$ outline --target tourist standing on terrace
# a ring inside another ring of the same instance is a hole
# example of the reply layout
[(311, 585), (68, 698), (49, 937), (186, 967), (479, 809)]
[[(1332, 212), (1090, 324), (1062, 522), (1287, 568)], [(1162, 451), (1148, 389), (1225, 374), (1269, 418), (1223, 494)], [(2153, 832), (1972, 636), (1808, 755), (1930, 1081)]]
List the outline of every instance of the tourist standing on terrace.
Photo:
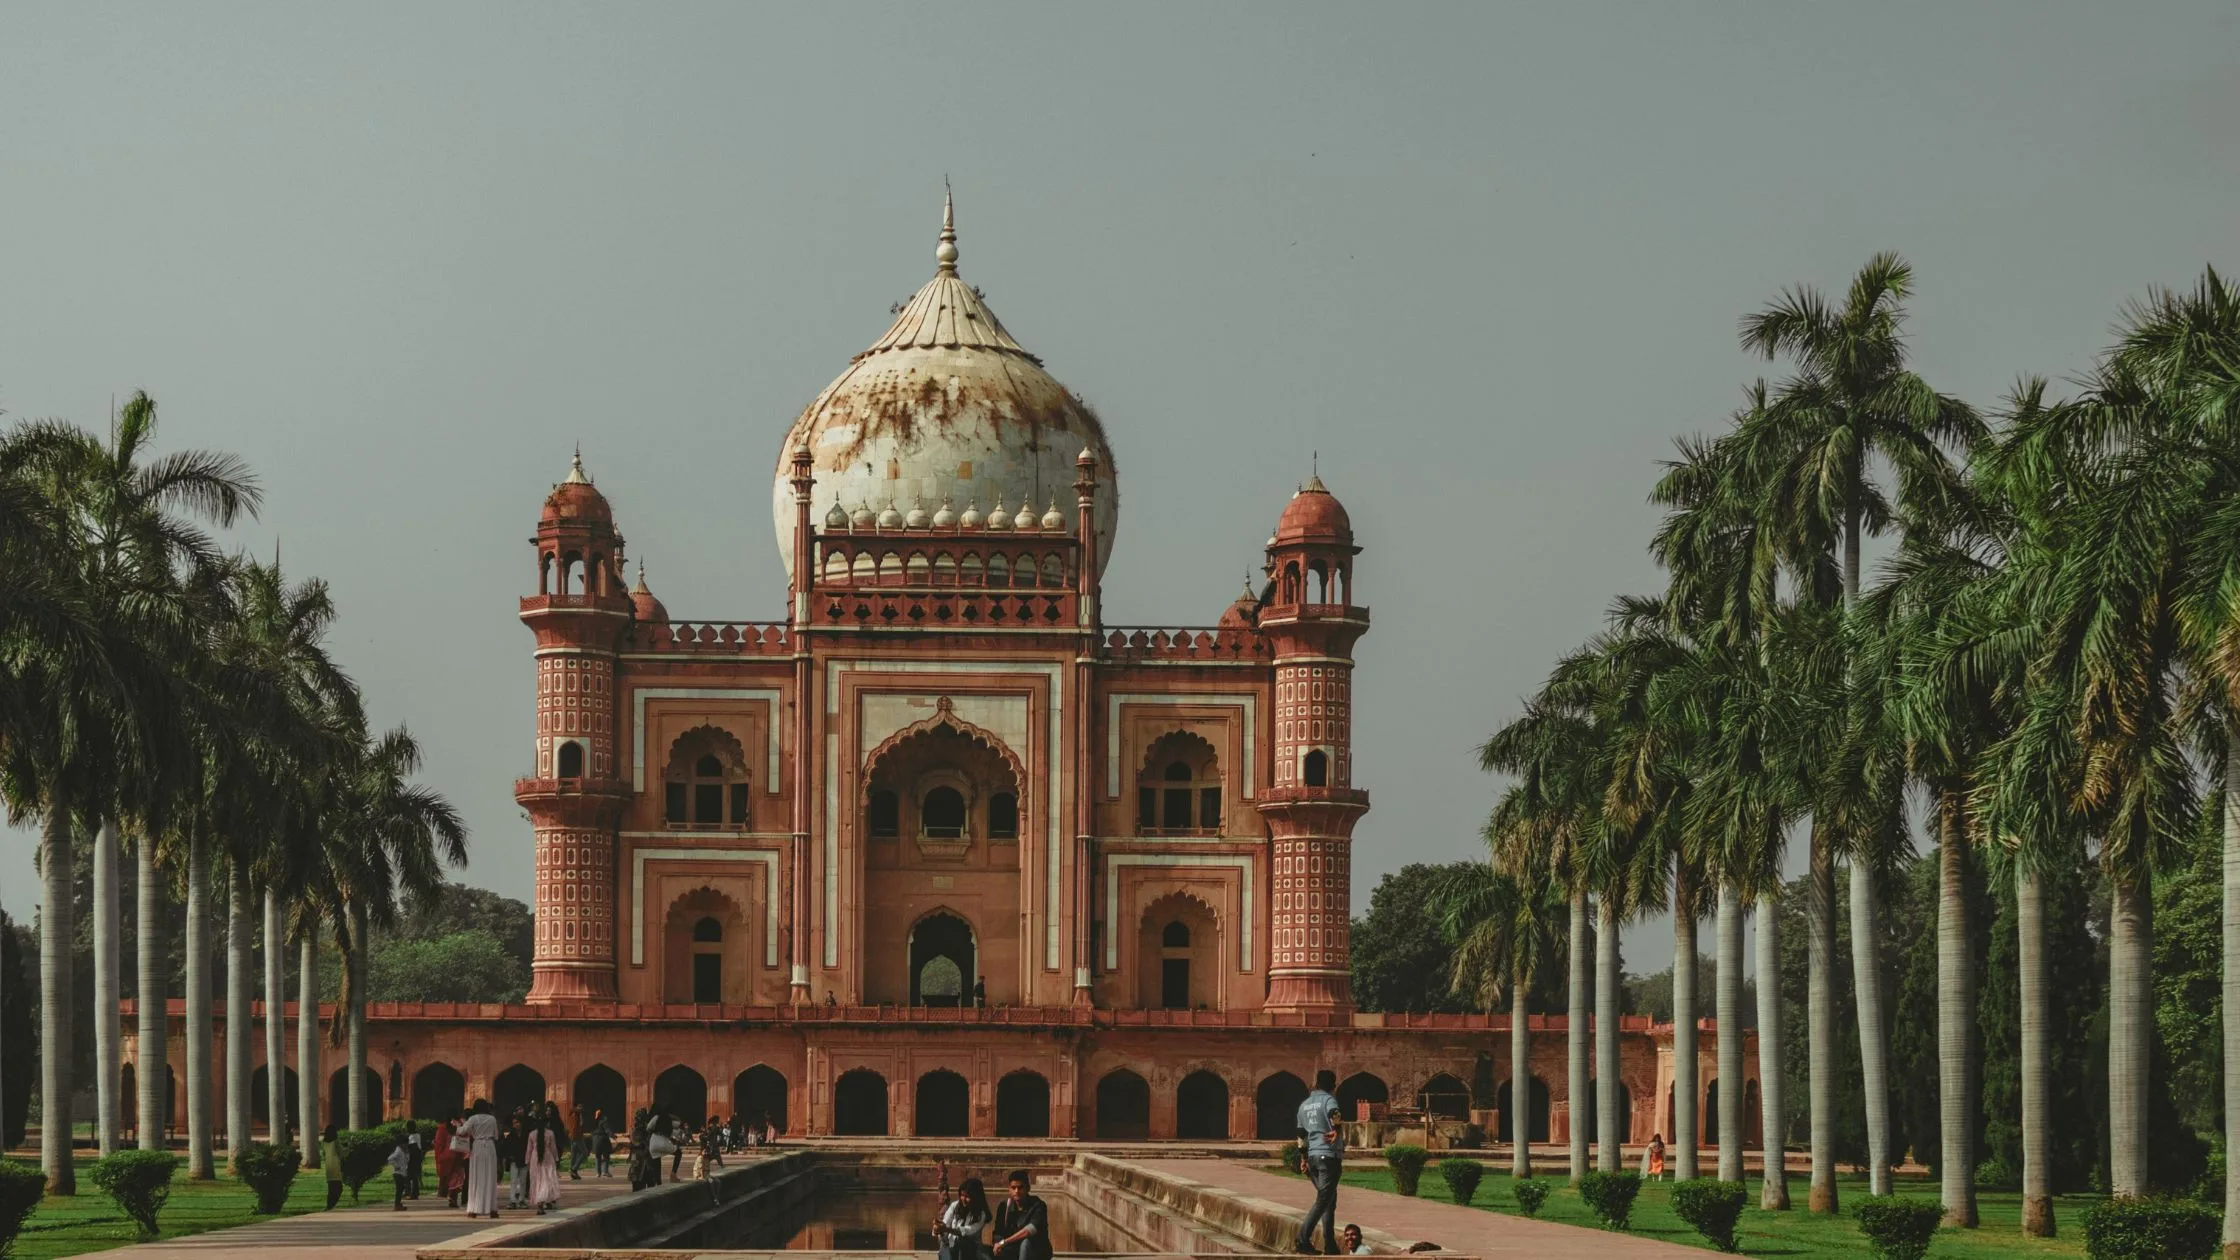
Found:
[(1312, 1239), (1318, 1220), (1324, 1233), (1325, 1253), (1339, 1254), (1335, 1208), (1342, 1163), (1342, 1145), (1338, 1131), (1339, 1105), (1333, 1094), (1336, 1083), (1334, 1070), (1324, 1069), (1317, 1072), (1314, 1089), (1300, 1105), (1296, 1117), (1297, 1138), (1305, 1151), (1306, 1173), (1315, 1191), (1314, 1203), (1302, 1223), (1296, 1243), (1298, 1253), (1318, 1254)]
[(498, 1122), (486, 1100), (477, 1099), (455, 1142), (465, 1141), (468, 1161), (465, 1201), (467, 1214), (472, 1218), (486, 1217), (494, 1219), (497, 1215), (496, 1198), (498, 1174)]

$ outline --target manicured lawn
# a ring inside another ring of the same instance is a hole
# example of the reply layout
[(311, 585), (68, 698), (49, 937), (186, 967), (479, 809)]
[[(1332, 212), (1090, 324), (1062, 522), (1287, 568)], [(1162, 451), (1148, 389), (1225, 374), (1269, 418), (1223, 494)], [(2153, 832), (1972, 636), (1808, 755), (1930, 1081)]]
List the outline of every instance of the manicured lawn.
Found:
[[(1980, 1229), (1942, 1230), (1930, 1252), (1930, 1260), (2006, 1260), (2013, 1257), (2082, 1256), (2080, 1214), (2097, 1196), (2062, 1196), (2056, 1203), (2057, 1225), (2063, 1236), (2050, 1240), (2025, 1239), (2019, 1234), (2020, 1194), (1987, 1190), (1979, 1193)], [(1803, 1177), (1791, 1181), (1792, 1211), (1768, 1212), (1755, 1208), (1760, 1185), (1754, 1176), (1749, 1182), (1750, 1202), (1741, 1226), (1743, 1252), (1755, 1256), (1871, 1258), (1872, 1253), (1849, 1215), (1830, 1218), (1804, 1211), (1808, 1183)], [(1680, 1244), (1710, 1248), (1696, 1231), (1677, 1217), (1670, 1207), (1670, 1181), (1645, 1183), (1631, 1215), (1630, 1232)], [(1561, 1172), (1545, 1179), (1553, 1188), (1538, 1218), (1595, 1229), (1601, 1225)], [(1488, 1163), (1471, 1207), (1517, 1215), (1506, 1163)], [(1379, 1163), (1347, 1169), (1342, 1185), (1390, 1192), (1394, 1188), (1390, 1171)], [(1418, 1197), (1437, 1202), (1453, 1202), (1435, 1163), (1424, 1168)], [(1897, 1193), (1935, 1200), (1938, 1187), (1932, 1181), (1900, 1178)], [(1838, 1198), (1851, 1204), (1866, 1196), (1865, 1178), (1842, 1180)], [(1342, 1196), (1339, 1217), (1345, 1219)]]
[[(93, 1186), (88, 1175), (93, 1160), (87, 1158), (77, 1161), (78, 1193), (72, 1197), (47, 1197), (35, 1210), (13, 1248), (11, 1260), (50, 1260), (128, 1245), (140, 1241), (135, 1224), (104, 1194)], [(182, 1170), (172, 1183), (171, 1195), (159, 1218), (163, 1240), (272, 1218), (252, 1214), (253, 1195), (245, 1185), (225, 1175), (210, 1181), (189, 1181)], [(319, 1169), (305, 1169), (295, 1179), (283, 1216), (323, 1209), (327, 1184)], [(369, 1183), (364, 1192), (372, 1203), (377, 1183)], [(379, 1194), (388, 1194), (387, 1180), (377, 1178)], [(350, 1205), (347, 1192), (342, 1206)]]

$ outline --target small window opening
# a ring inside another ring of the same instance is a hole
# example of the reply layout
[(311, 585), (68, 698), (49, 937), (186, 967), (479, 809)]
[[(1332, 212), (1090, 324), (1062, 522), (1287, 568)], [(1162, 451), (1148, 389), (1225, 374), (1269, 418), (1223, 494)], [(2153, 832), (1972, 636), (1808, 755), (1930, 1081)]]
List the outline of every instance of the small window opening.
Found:
[(692, 938), (695, 942), (721, 942), (723, 935), (722, 924), (713, 916), (699, 918), (693, 927)]
[(558, 756), (558, 777), (565, 779), (582, 778), (584, 773), (583, 760), (583, 749), (580, 743), (569, 741), (560, 746)]
[(878, 838), (891, 838), (899, 836), (899, 802), (895, 792), (884, 790), (874, 790), (870, 796), (867, 821), (871, 836)]
[(1179, 921), (1172, 921), (1162, 929), (1162, 948), (1188, 948), (1190, 944), (1190, 931), (1186, 924)]
[(1324, 751), (1317, 749), (1308, 752), (1304, 761), (1304, 777), (1305, 785), (1311, 787), (1328, 787), (1328, 757)]
[(965, 804), (962, 795), (954, 788), (944, 786), (935, 788), (926, 795), (921, 808), (921, 819), (925, 835), (932, 838), (956, 839), (963, 836), (965, 821)]
[(989, 803), (989, 836), (993, 839), (1016, 839), (1018, 835), (1018, 805), (1016, 795), (1006, 792), (992, 794)]

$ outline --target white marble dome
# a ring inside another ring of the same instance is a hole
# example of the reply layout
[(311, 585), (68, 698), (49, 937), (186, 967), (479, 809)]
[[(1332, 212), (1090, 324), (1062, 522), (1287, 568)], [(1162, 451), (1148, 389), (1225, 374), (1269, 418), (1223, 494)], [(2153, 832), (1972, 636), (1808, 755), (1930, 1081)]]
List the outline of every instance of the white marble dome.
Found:
[(946, 211), (934, 278), (910, 300), (887, 333), (865, 351), (800, 414), (780, 444), (773, 490), (775, 539), (790, 573), (795, 523), (791, 461), (794, 446), (806, 439), (813, 458), (813, 502), (932, 504), (980, 501), (1065, 502), (1065, 521), (1071, 522), (1077, 455), (1086, 448), (1098, 461), (1095, 503), (1099, 570), (1108, 562), (1117, 522), (1118, 489), (1111, 449), (1099, 420), (1006, 331), (980, 296), (957, 276), (953, 215)]

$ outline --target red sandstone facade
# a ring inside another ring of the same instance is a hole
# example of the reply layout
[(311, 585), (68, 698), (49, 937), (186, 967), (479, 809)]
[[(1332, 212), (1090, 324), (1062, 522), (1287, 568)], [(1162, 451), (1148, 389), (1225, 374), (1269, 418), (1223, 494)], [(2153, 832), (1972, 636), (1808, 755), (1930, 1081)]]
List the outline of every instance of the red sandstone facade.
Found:
[[(794, 424), (779, 452), (773, 515), (791, 579), (784, 619), (760, 623), (677, 622), (627, 569), (614, 509), (577, 464), (546, 500), (533, 539), (535, 585), (518, 612), (533, 634), (537, 694), (533, 773), (514, 786), (535, 832), (535, 976), (525, 1007), (374, 1007), (372, 1070), (424, 1116), (473, 1097), (546, 1097), (619, 1116), (658, 1099), (689, 1114), (767, 1113), (792, 1132), (1214, 1138), (1289, 1135), (1291, 1111), (1318, 1067), (1336, 1070), (1349, 1098), (1414, 1103), (1452, 1114), (1507, 1108), (1506, 1019), (1356, 1015), (1347, 980), (1353, 831), (1370, 800), (1352, 781), (1352, 655), (1371, 618), (1359, 597), (1348, 514), (1317, 477), (1283, 507), (1261, 555), (1264, 580), (1200, 628), (1110, 626), (1099, 593), (1118, 511), (1117, 476), (1100, 422), (1024, 352), (956, 272), (954, 232), (945, 226), (936, 277)], [(1646, 1140), (1670, 1084), (1669, 1035), (1629, 1020), (1623, 1034), (1629, 1137)], [(1569, 1124), (1560, 1019), (1535, 1041), (1534, 1136), (1563, 1137)]]

